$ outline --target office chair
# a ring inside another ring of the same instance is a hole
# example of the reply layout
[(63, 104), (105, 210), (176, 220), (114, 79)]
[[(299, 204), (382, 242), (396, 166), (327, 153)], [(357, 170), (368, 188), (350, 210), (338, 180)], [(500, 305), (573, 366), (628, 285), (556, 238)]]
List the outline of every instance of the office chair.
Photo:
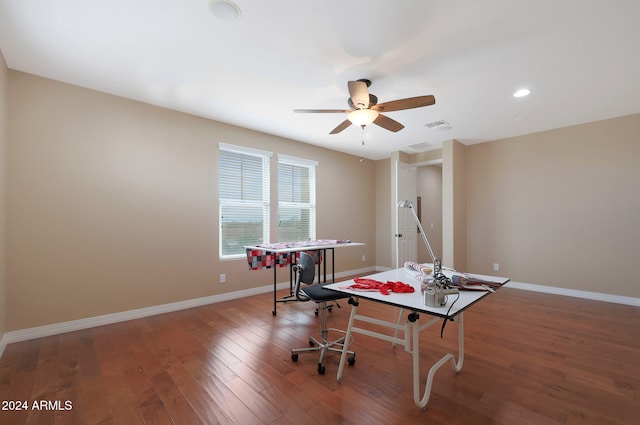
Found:
[[(327, 327), (327, 312), (330, 308), (329, 302), (336, 302), (340, 299), (349, 298), (349, 295), (326, 289), (320, 284), (313, 284), (315, 279), (315, 261), (312, 256), (304, 252), (299, 255), (298, 264), (294, 266), (296, 273), (296, 277), (294, 294), (299, 301), (314, 301), (317, 305), (318, 326), (319, 330), (320, 338), (309, 337), (309, 343), (310, 347), (292, 349), (291, 354), (292, 361), (297, 361), (299, 353), (312, 352), (320, 352), (320, 356), (318, 362), (318, 373), (322, 375), (326, 371), (323, 363), (324, 357), (327, 351), (333, 351), (341, 353), (343, 349), (345, 340), (345, 336), (333, 341), (328, 340), (328, 335), (329, 331), (344, 333), (343, 330)], [(355, 364), (355, 352), (349, 351), (348, 363), (351, 365)], [(307, 285), (302, 289), (301, 284)]]

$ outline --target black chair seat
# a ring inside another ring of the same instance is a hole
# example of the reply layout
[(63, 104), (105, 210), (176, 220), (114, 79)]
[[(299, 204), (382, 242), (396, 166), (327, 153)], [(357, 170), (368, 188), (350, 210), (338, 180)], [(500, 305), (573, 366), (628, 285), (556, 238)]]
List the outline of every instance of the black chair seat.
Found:
[(323, 286), (316, 284), (300, 289), (309, 299), (316, 302), (331, 301), (341, 299), (349, 298), (350, 295), (327, 289), (323, 288)]

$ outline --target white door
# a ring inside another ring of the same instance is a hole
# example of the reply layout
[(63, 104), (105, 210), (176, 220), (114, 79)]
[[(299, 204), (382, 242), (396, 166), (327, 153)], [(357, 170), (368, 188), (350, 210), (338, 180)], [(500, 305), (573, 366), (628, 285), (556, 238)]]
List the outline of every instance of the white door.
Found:
[[(396, 267), (402, 267), (406, 261), (417, 261), (417, 226), (410, 208), (397, 208), (396, 219), (396, 248), (397, 258)], [(416, 168), (408, 164), (401, 162), (397, 162), (396, 173), (396, 196), (395, 205), (402, 200), (410, 200), (416, 206), (417, 196), (417, 172)]]

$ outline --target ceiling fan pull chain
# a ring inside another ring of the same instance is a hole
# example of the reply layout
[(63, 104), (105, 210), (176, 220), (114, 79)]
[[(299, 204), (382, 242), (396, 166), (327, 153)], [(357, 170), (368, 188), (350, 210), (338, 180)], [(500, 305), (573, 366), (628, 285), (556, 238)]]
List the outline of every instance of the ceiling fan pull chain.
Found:
[(360, 158), (360, 162), (364, 162), (365, 160), (364, 153), (365, 149), (364, 136), (365, 126), (362, 126), (362, 155)]

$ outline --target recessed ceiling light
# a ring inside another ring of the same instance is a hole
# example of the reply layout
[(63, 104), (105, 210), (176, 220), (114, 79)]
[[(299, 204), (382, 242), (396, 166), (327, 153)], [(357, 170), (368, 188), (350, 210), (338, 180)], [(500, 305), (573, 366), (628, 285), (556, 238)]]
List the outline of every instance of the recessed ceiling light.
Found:
[(209, 5), (210, 9), (215, 16), (220, 19), (226, 21), (234, 21), (239, 19), (241, 15), (241, 11), (239, 7), (234, 3), (228, 0), (212, 0)]
[(517, 98), (524, 97), (530, 94), (530, 90), (526, 89), (523, 88), (516, 91), (513, 95), (513, 96)]

